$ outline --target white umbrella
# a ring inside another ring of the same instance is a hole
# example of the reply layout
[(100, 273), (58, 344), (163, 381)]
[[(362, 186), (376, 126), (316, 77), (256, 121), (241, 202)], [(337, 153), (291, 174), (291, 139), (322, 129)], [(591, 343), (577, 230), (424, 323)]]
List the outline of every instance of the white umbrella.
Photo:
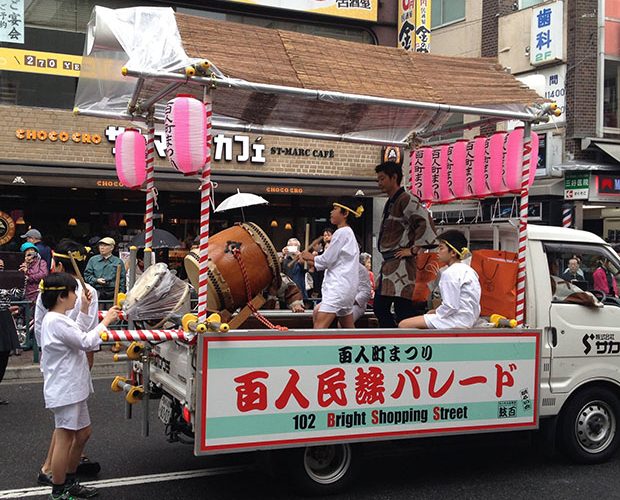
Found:
[(262, 204), (268, 204), (268, 201), (260, 196), (250, 193), (241, 193), (237, 188), (237, 193), (224, 200), (215, 210), (215, 212), (220, 212), (232, 209), (240, 208), (242, 212), (242, 216), (245, 222), (245, 217), (243, 211), (243, 207), (244, 207)]

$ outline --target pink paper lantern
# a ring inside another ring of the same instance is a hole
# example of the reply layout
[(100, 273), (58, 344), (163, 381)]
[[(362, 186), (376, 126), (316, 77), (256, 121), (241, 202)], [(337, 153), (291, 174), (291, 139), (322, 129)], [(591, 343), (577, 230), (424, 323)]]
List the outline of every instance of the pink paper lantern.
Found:
[(432, 201), (432, 188), (431, 184), (432, 180), (432, 158), (433, 148), (425, 146), (417, 149), (412, 153), (411, 162), (411, 176), (412, 192), (424, 202)]
[(490, 182), (490, 142), (488, 138), (484, 136), (479, 136), (473, 139), (473, 153), (474, 157), (473, 164), (473, 192), (475, 197), (483, 198), (487, 196), (491, 193)]
[(165, 109), (164, 126), (166, 137), (166, 154), (172, 166), (185, 175), (192, 175), (200, 171), (206, 162), (208, 150), (206, 127), (207, 120), (205, 107), (203, 103), (191, 95), (180, 95), (168, 102)]
[(439, 198), (439, 203), (445, 203), (455, 199), (454, 190), (453, 192), (454, 177), (451, 175), (448, 163), (448, 158), (450, 147), (448, 144), (438, 146), (440, 156), (439, 160), (440, 164)]
[(507, 149), (507, 143), (508, 133), (500, 131), (493, 134), (490, 139), (490, 188), (492, 194), (499, 195), (509, 191), (504, 183)]
[(465, 199), (472, 196), (467, 186), (466, 163), (466, 158), (468, 141), (461, 139), (452, 144), (448, 145), (447, 152), (447, 182), (449, 189), (453, 194), (455, 199)]
[(115, 143), (115, 163), (117, 175), (121, 183), (125, 186), (131, 189), (139, 188), (144, 182), (146, 177), (146, 142), (140, 131), (134, 128), (129, 128), (117, 136)]
[[(504, 182), (508, 192), (515, 193), (520, 193), (521, 189), (522, 166), (523, 154), (523, 145), (524, 129), (520, 127), (515, 129), (508, 134), (507, 145), (505, 175)], [(539, 139), (537, 134), (532, 131), (531, 136), (530, 171), (529, 186), (533, 184), (535, 176), (538, 159)]]

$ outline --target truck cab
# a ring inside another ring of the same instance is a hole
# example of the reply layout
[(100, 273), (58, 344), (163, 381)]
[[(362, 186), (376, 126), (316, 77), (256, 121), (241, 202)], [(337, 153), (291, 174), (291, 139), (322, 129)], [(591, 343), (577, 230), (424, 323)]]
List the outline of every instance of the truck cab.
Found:
[[(557, 443), (570, 457), (581, 462), (598, 462), (604, 460), (617, 449), (620, 412), (620, 307), (617, 281), (620, 277), (620, 258), (608, 243), (592, 233), (559, 227), (529, 225), (526, 264), (526, 323), (528, 327), (542, 330), (540, 376), (540, 407), (541, 427), (549, 423)], [(471, 248), (493, 248), (497, 250), (517, 251), (517, 230), (513, 225), (473, 225), (468, 228)]]

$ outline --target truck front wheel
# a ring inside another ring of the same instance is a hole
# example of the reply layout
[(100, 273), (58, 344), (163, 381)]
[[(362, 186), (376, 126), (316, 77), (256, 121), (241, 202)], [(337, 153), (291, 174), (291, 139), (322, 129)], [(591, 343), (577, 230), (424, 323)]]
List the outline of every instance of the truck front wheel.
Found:
[(281, 451), (278, 456), (279, 462), (288, 473), (287, 478), (293, 487), (304, 495), (329, 495), (344, 491), (353, 481), (359, 472), (359, 465), (358, 448), (348, 444), (329, 444)]
[(588, 388), (574, 396), (563, 410), (559, 428), (559, 443), (562, 450), (567, 456), (579, 463), (598, 463), (606, 461), (614, 454), (618, 447), (620, 439), (619, 427), (620, 423), (620, 401), (617, 395), (610, 390), (602, 388)]

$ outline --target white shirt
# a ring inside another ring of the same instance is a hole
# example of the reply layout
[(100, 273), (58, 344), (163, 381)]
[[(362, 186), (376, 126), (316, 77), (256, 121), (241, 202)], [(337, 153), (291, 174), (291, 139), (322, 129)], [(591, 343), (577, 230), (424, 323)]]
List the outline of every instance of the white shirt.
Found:
[(434, 314), (425, 314), (425, 319), (429, 326), (436, 329), (459, 328), (471, 328), (479, 318), (481, 290), (478, 275), (469, 265), (457, 261), (445, 269), (440, 275), (439, 286), (442, 302)]
[(320, 271), (325, 270), (322, 286), (322, 300), (330, 305), (344, 309), (352, 308), (359, 285), (359, 247), (352, 229), (348, 226), (344, 226), (333, 233), (330, 244), (323, 254), (315, 257), (315, 268)]
[[(86, 284), (87, 289), (91, 292), (91, 302), (88, 309), (88, 315), (91, 319), (90, 323), (87, 324), (85, 331), (90, 331), (99, 323), (98, 318), (98, 298), (96, 290), (91, 285)], [(41, 346), (41, 326), (44, 318), (48, 310), (43, 306), (40, 292), (36, 300), (35, 313), (35, 326), (34, 331), (37, 345)], [(67, 312), (66, 316), (76, 321), (81, 310), (82, 288), (80, 281), (76, 279), (77, 283), (76, 293), (77, 297), (75, 307)]]
[(100, 333), (105, 330), (105, 326), (100, 324), (87, 333), (83, 332), (91, 322), (91, 318), (87, 315), (80, 312), (76, 321), (58, 312), (48, 311), (43, 320), (41, 331), (41, 343), (42, 352), (41, 363), (44, 379), (44, 395), (46, 408), (53, 408), (76, 403), (85, 400), (93, 390), (91, 378), (85, 351), (92, 350), (101, 344)]

